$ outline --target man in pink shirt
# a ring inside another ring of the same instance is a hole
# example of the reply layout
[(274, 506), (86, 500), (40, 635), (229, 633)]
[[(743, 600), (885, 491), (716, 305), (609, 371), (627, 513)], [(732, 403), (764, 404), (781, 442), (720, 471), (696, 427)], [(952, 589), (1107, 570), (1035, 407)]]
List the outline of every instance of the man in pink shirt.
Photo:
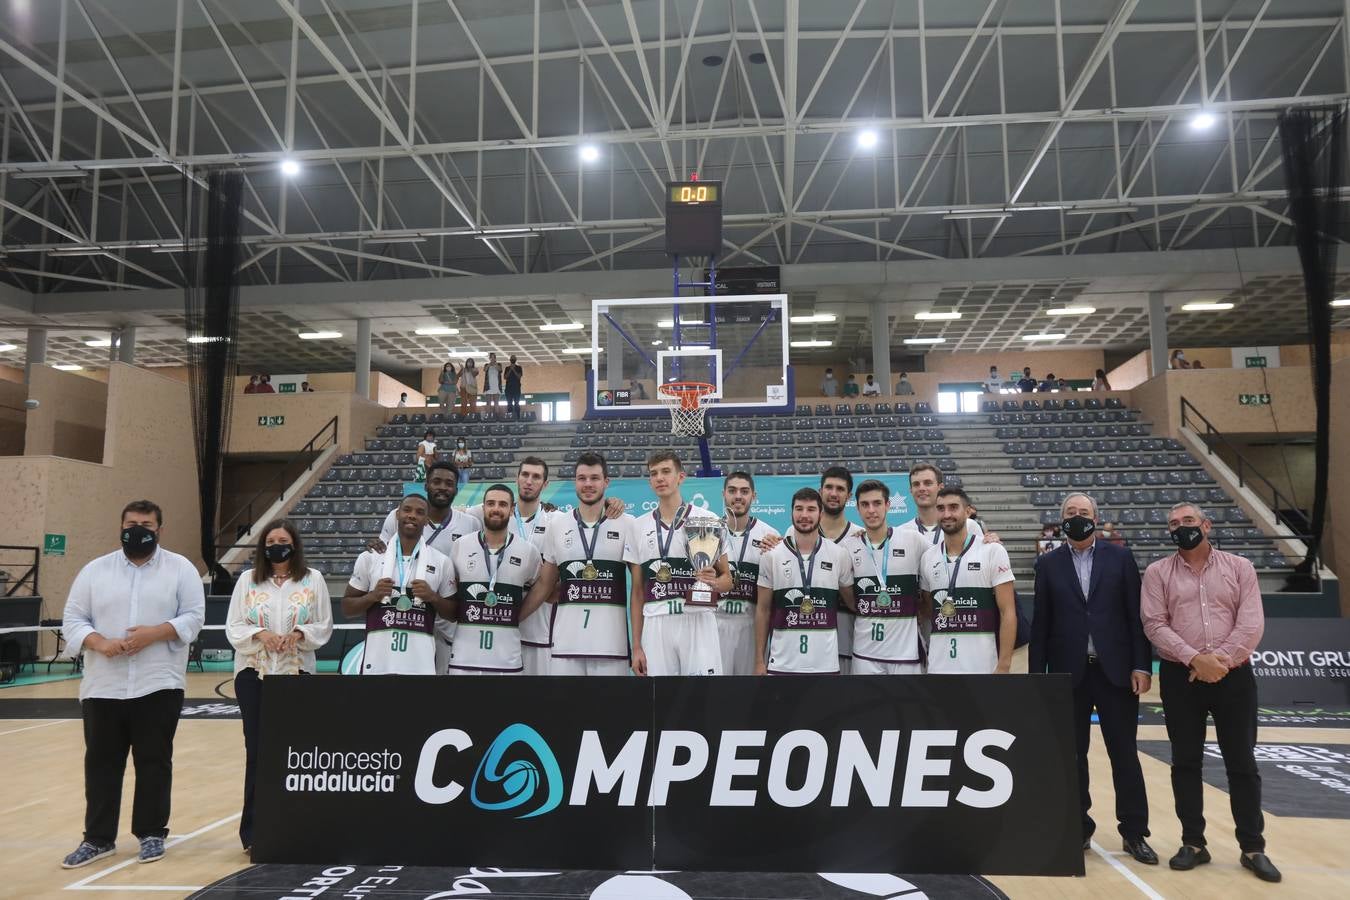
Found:
[(1177, 554), (1149, 565), (1142, 583), (1141, 614), (1145, 633), (1161, 657), (1160, 688), (1172, 754), (1171, 777), (1176, 811), (1182, 826), (1183, 845), (1169, 863), (1173, 870), (1187, 870), (1211, 861), (1204, 835), (1202, 764), (1204, 757), (1207, 715), (1213, 717), (1226, 772), (1236, 835), (1242, 854), (1239, 862), (1264, 881), (1279, 882), (1282, 875), (1265, 854), (1260, 776), (1254, 757), (1257, 728), (1257, 690), (1249, 659), (1264, 631), (1262, 600), (1254, 567), (1248, 560), (1215, 548), (1207, 541), (1212, 524), (1201, 508), (1184, 502), (1171, 508), (1168, 526)]

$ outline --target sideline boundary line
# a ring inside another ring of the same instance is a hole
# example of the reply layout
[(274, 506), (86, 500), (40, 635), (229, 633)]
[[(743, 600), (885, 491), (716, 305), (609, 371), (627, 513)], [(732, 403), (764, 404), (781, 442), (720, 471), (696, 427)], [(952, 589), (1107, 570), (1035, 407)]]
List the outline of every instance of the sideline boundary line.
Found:
[[(94, 873), (78, 881), (67, 885), (63, 890), (77, 891), (82, 890), (158, 891), (199, 891), (204, 886), (156, 885), (92, 885), (93, 881), (132, 865), (138, 864), (138, 860), (133, 857), (124, 861)], [(187, 834), (169, 839), (166, 843), (166, 850), (240, 818), (242, 813), (234, 813)]]

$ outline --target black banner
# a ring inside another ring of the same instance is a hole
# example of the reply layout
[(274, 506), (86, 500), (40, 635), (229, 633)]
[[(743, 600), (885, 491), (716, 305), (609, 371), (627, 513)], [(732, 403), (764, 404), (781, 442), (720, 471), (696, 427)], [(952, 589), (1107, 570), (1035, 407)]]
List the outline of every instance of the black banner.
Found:
[[(264, 712), (253, 858), (255, 862), (432, 865), (470, 865), (485, 859), (502, 866), (807, 872), (854, 871), (1081, 876), (1083, 866), (1067, 676), (940, 676), (844, 679), (823, 676), (786, 678), (274, 678), (264, 680)], [(306, 826), (293, 826), (299, 810)]]
[(1251, 662), (1258, 684), (1258, 699), (1263, 704), (1288, 704), (1307, 703), (1327, 705), (1350, 705), (1350, 618), (1267, 618), (1258, 650), (1252, 655)]

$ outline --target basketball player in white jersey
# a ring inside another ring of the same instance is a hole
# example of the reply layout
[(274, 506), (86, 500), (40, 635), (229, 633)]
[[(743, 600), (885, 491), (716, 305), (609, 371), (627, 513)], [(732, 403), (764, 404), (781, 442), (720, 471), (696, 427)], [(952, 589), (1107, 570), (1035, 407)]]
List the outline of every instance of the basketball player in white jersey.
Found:
[[(931, 546), (940, 542), (942, 531), (936, 506), (937, 493), (944, 487), (944, 476), (933, 463), (920, 462), (911, 467), (909, 475), (910, 491), (915, 503), (916, 517), (900, 527), (925, 535)], [(970, 519), (967, 526), (971, 533), (984, 535), (987, 543), (1000, 543), (998, 535), (993, 533), (986, 534), (978, 521)]]
[[(853, 481), (851, 473), (843, 466), (831, 466), (822, 473), (819, 490), (822, 501), (820, 528), (823, 537), (843, 547), (849, 538), (862, 532), (862, 528), (844, 518), (844, 513), (852, 493)], [(841, 674), (850, 674), (852, 657), (852, 644), (855, 624), (853, 613), (841, 607), (838, 611), (838, 636)]]
[(449, 670), (450, 674), (521, 674), (524, 670), (521, 625), (536, 609), (526, 605), (527, 591), (537, 577), (541, 561), (540, 554), (527, 537), (523, 537), (512, 528), (516, 507), (511, 490), (505, 484), (493, 484), (483, 492), (483, 528), (479, 533), (454, 542), (453, 558), (458, 579), (457, 605), (458, 623)]
[(599, 453), (585, 452), (577, 459), (574, 483), (578, 503), (571, 514), (557, 513), (547, 527), (540, 574), (527, 599), (527, 607), (551, 600), (558, 585), (549, 671), (550, 675), (627, 675), (629, 660), (625, 547), (633, 526), (633, 517), (625, 513), (616, 518), (605, 518), (605, 491), (610, 483), (606, 460)]
[[(668, 449), (654, 452), (648, 459), (649, 484), (658, 501), (657, 510), (635, 519), (625, 559), (630, 565), (631, 593), (630, 613), (633, 644), (633, 672), (638, 675), (715, 675), (723, 672), (714, 613), (717, 595), (733, 588), (725, 552), (709, 565), (695, 569), (686, 544), (685, 525), (691, 511), (680, 494), (685, 475), (680, 456)], [(696, 583), (712, 590), (701, 594)], [(706, 604), (696, 601), (701, 595), (708, 597)]]
[(923, 554), (930, 546), (925, 538), (915, 530), (888, 526), (887, 519), (890, 503), (890, 490), (881, 480), (866, 480), (858, 486), (855, 497), (866, 530), (853, 535), (845, 544), (853, 556), (857, 613), (854, 633), (852, 675), (918, 674), (922, 672), (918, 623), (919, 593), (918, 574)]
[(424, 533), (428, 512), (427, 497), (416, 493), (404, 497), (397, 511), (399, 533), (382, 554), (369, 551), (359, 556), (342, 601), (344, 616), (366, 618), (366, 635), (360, 674), (402, 674), (431, 675), (445, 672), (437, 666), (435, 622), (438, 618), (453, 619), (455, 611), (451, 596), (455, 590), (454, 572), (451, 560), (426, 544)]
[(766, 523), (749, 514), (756, 495), (753, 477), (745, 471), (736, 471), (725, 477), (723, 493), (726, 527), (727, 553), (733, 584), (731, 591), (721, 595), (714, 613), (722, 659), (722, 672), (726, 675), (750, 675), (755, 673), (755, 638), (754, 629), (758, 576), (766, 538), (779, 538), (778, 532)]
[(1007, 552), (1001, 544), (989, 543), (968, 528), (971, 500), (961, 488), (944, 487), (938, 491), (935, 503), (944, 539), (926, 550), (920, 569), (921, 606), (920, 616), (931, 620), (927, 670), (931, 674), (970, 674), (1009, 673), (1017, 630), (1013, 573)]
[[(458, 490), (458, 467), (447, 461), (437, 461), (428, 468), (424, 486), (429, 504), (426, 524), (424, 528), (424, 545), (450, 557), (453, 542), (463, 535), (476, 533), (480, 526), (479, 520), (452, 506)], [(443, 673), (449, 662), (454, 635), (455, 621), (440, 616), (436, 621), (437, 671)], [(369, 549), (382, 555), (396, 532), (397, 508), (388, 514), (382, 526), (380, 536), (370, 542)]]
[(792, 497), (792, 529), (782, 542), (762, 558), (758, 579), (758, 601), (756, 611), (756, 674), (839, 673), (838, 637), (836, 613), (840, 606), (854, 607), (852, 555), (825, 537), (819, 532), (821, 501), (820, 494), (812, 488), (801, 488)]

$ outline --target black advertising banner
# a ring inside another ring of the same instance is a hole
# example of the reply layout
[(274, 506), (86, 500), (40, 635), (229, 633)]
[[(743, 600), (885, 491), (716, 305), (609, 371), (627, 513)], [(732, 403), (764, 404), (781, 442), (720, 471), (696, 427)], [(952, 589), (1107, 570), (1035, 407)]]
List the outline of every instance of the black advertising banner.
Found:
[(266, 678), (253, 860), (266, 863), (320, 863), (334, 859), (366, 865), (492, 865), (570, 869), (675, 869), (800, 872), (853, 871), (1053, 875), (1083, 874), (1068, 676), (936, 676), (881, 678), (793, 677), (789, 678)]
[(1263, 635), (1258, 648), (1250, 659), (1258, 686), (1258, 700), (1262, 705), (1308, 703), (1334, 705), (1350, 704), (1350, 618), (1267, 618)]

